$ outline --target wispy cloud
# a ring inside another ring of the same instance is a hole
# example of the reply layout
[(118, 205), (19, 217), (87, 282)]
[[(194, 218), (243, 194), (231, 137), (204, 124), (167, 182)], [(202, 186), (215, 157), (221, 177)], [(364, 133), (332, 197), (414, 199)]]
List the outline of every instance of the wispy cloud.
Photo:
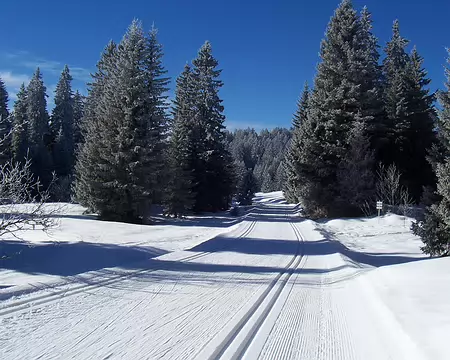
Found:
[[(14, 60), (14, 66), (26, 68), (34, 70), (38, 67), (45, 73), (49, 73), (53, 75), (57, 76), (61, 73), (63, 69), (65, 64), (61, 62), (37, 57), (33, 55), (26, 51), (19, 51), (15, 52), (11, 52), (5, 53), (2, 55), (7, 59)], [(84, 82), (88, 81), (90, 78), (90, 70), (85, 68), (68, 64), (73, 78), (76, 80)]]
[(30, 79), (28, 75), (22, 74), (15, 74), (10, 71), (0, 71), (0, 77), (4, 82), (6, 86), (9, 96), (10, 100), (15, 100), (17, 97), (17, 93), (22, 83), (26, 83), (24, 84), (27, 85)]

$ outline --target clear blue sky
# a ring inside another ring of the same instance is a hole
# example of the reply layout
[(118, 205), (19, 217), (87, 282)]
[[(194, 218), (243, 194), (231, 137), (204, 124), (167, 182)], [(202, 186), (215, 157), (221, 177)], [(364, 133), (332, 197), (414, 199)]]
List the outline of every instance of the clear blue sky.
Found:
[[(212, 42), (214, 52), (223, 70), (222, 77), (225, 84), (222, 93), (229, 127), (261, 127), (289, 126), (298, 96), (305, 80), (312, 82), (318, 58), (319, 46), (327, 24), (340, 0), (293, 1), (277, 0), (229, 0), (223, 1), (187, 0), (84, 0), (72, 1), (50, 0), (8, 0), (1, 3), (0, 22), (4, 30), (0, 48), (0, 72), (13, 96), (20, 83), (30, 78), (36, 65), (41, 65), (50, 97), (64, 63), (69, 64), (75, 78), (74, 87), (86, 92), (84, 85), (90, 71), (94, 69), (100, 53), (110, 39), (119, 40), (133, 18), (140, 18), (147, 30), (155, 23), (165, 50), (165, 64), (173, 80), (179, 74), (185, 63), (191, 61), (205, 40)], [(442, 88), (444, 80), (443, 66), (446, 59), (445, 47), (450, 47), (450, 38), (447, 19), (450, 12), (450, 0), (353, 0), (358, 11), (366, 4), (373, 15), (375, 32), (383, 47), (389, 37), (393, 20), (399, 18), (403, 36), (411, 40), (425, 58), (425, 65), (433, 81), (432, 89)]]

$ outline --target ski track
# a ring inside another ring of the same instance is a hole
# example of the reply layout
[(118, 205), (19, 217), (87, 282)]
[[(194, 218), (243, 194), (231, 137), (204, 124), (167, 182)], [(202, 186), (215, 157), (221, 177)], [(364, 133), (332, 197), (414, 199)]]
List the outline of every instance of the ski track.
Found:
[[(337, 244), (330, 243), (323, 253), (308, 252), (315, 244), (323, 239), (311, 221), (296, 222), (294, 207), (275, 203), (259, 206), (238, 229), (205, 243), (206, 251), (163, 255), (161, 259), (184, 265), (161, 270), (141, 269), (89, 284), (68, 286), (62, 290), (52, 289), (52, 293), (42, 292), (0, 304), (0, 359), (111, 359), (116, 358), (145, 359), (334, 359), (339, 360), (374, 359), (423, 359), (420, 351), (374, 291), (362, 274), (372, 268), (351, 261), (340, 254)], [(272, 252), (265, 248), (264, 241), (274, 241)]]

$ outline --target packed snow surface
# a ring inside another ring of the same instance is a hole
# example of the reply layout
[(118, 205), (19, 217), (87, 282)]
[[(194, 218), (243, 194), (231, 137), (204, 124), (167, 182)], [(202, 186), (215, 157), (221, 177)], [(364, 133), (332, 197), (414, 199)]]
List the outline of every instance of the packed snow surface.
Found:
[(67, 205), (60, 211), (59, 225), (49, 235), (37, 230), (24, 232), (22, 241), (6, 238), (0, 242), (0, 359), (64, 358), (89, 359), (239, 359), (448, 359), (446, 339), (450, 331), (450, 259), (427, 259), (420, 252), (421, 241), (409, 231), (411, 219), (389, 214), (379, 218), (341, 219), (315, 222), (301, 218), (297, 206), (286, 204), (280, 192), (255, 195), (255, 206), (237, 219), (227, 215), (207, 215), (176, 221), (156, 217), (153, 225), (134, 225), (99, 221), (93, 216), (83, 214), (84, 209), (76, 205)]

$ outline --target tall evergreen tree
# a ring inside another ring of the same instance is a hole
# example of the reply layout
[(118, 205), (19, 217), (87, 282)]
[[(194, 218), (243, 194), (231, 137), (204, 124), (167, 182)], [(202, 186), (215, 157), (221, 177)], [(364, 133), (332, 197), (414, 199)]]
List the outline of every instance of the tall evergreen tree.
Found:
[(23, 82), (17, 95), (17, 100), (15, 101), (13, 113), (13, 122), (12, 145), (12, 153), (14, 161), (23, 163), (27, 155), (29, 147), (28, 138), (28, 131), (27, 108), (27, 95), (25, 86)]
[[(438, 136), (440, 148), (439, 154), (433, 160), (437, 178), (437, 198), (435, 203), (426, 208), (424, 221), (419, 221), (413, 224), (412, 229), (415, 234), (420, 236), (424, 245), (421, 250), (432, 256), (450, 255), (450, 189), (448, 185), (450, 182), (450, 69), (446, 67), (446, 90), (438, 93), (438, 98), (442, 108), (437, 122)], [(450, 50), (448, 50), (449, 55), (447, 61), (450, 66)]]
[(195, 100), (196, 115), (195, 120), (196, 139), (199, 141), (198, 160), (194, 168), (194, 190), (196, 197), (194, 207), (195, 211), (212, 211), (223, 210), (229, 205), (234, 185), (234, 175), (232, 158), (225, 145), (225, 128), (224, 124), (225, 118), (223, 114), (224, 109), (218, 92), (224, 83), (219, 79), (221, 70), (217, 70), (218, 62), (213, 56), (210, 42), (206, 42), (199, 51), (197, 58), (193, 60), (193, 74), (194, 88), (196, 93)]
[(386, 164), (395, 163), (402, 175), (402, 182), (417, 202), (420, 198), (423, 186), (430, 185), (433, 181), (432, 169), (426, 159), (427, 153), (435, 141), (434, 127), (435, 119), (434, 97), (427, 88), (430, 82), (423, 67), (423, 59), (414, 48), (410, 56), (405, 49), (408, 43), (400, 34), (398, 21), (394, 22), (392, 39), (388, 43), (385, 50), (386, 57), (383, 63), (384, 85), (384, 98), (386, 117), (386, 125), (389, 141), (380, 160)]
[(186, 65), (183, 71), (177, 79), (176, 85), (176, 92), (173, 110), (173, 127), (169, 147), (168, 161), (169, 165), (169, 180), (167, 186), (165, 200), (165, 212), (176, 217), (184, 215), (193, 208), (194, 201), (192, 167), (192, 160), (196, 155), (194, 152), (196, 139), (193, 138), (193, 125), (194, 113), (193, 102), (195, 95), (192, 90), (192, 73), (190, 65)]
[(300, 155), (303, 147), (302, 140), (303, 139), (302, 128), (303, 124), (307, 121), (308, 104), (310, 92), (307, 82), (305, 84), (302, 94), (297, 104), (297, 109), (293, 119), (293, 132), (291, 141), (285, 158), (284, 165), (286, 176), (286, 181), (284, 185), (284, 194), (288, 202), (293, 203), (298, 203), (300, 200), (298, 196), (298, 188), (300, 185), (301, 179), (298, 173), (298, 164), (300, 160)]
[(8, 95), (5, 84), (0, 77), (0, 142), (0, 164), (3, 164), (8, 161), (11, 157), (11, 135), (12, 125), (10, 116), (8, 108)]
[(27, 88), (27, 103), (28, 139), (30, 154), (32, 165), (31, 167), (34, 175), (39, 178), (44, 187), (47, 188), (50, 183), (52, 170), (52, 164), (50, 148), (51, 148), (51, 138), (49, 124), (49, 117), (47, 112), (46, 89), (42, 78), (42, 74), (38, 67)]
[(53, 152), (53, 158), (57, 176), (60, 178), (65, 178), (71, 175), (74, 163), (74, 103), (73, 94), (71, 86), (72, 77), (67, 64), (63, 70), (56, 88), (54, 101), (55, 105), (52, 112), (51, 121), (51, 129), (54, 141)]
[(129, 221), (141, 221), (146, 215), (155, 192), (155, 175), (159, 170), (155, 159), (159, 155), (157, 145), (151, 141), (160, 141), (164, 136), (155, 132), (162, 131), (161, 111), (164, 98), (160, 94), (160, 89), (154, 84), (161, 84), (155, 74), (162, 70), (160, 60), (153, 51), (151, 37), (146, 37), (139, 22), (135, 20), (130, 26), (122, 40), (116, 48), (113, 42), (109, 44), (97, 66), (97, 72), (94, 76), (94, 83), (91, 85), (84, 123), (90, 122), (86, 126), (86, 135), (85, 142), (81, 149), (77, 165), (77, 177), (76, 192), (80, 201), (99, 213), (102, 218)]
[(74, 93), (73, 102), (73, 137), (75, 153), (78, 151), (79, 146), (82, 142), (83, 138), (82, 131), (82, 120), (84, 115), (85, 99), (78, 90)]
[(352, 130), (356, 123), (370, 124), (380, 110), (372, 100), (377, 96), (379, 86), (378, 82), (379, 70), (376, 64), (377, 56), (375, 39), (370, 32), (370, 19), (367, 11), (363, 12), (363, 16), (359, 17), (353, 7), (350, 0), (343, 0), (328, 25), (326, 36), (321, 45), (321, 61), (318, 66), (314, 87), (310, 100), (307, 129), (299, 169), (299, 176), (302, 180), (300, 196), (307, 212), (314, 213), (319, 216), (337, 214), (342, 215), (343, 210), (334, 203), (339, 199), (339, 189), (336, 185), (339, 166), (349, 153)]

